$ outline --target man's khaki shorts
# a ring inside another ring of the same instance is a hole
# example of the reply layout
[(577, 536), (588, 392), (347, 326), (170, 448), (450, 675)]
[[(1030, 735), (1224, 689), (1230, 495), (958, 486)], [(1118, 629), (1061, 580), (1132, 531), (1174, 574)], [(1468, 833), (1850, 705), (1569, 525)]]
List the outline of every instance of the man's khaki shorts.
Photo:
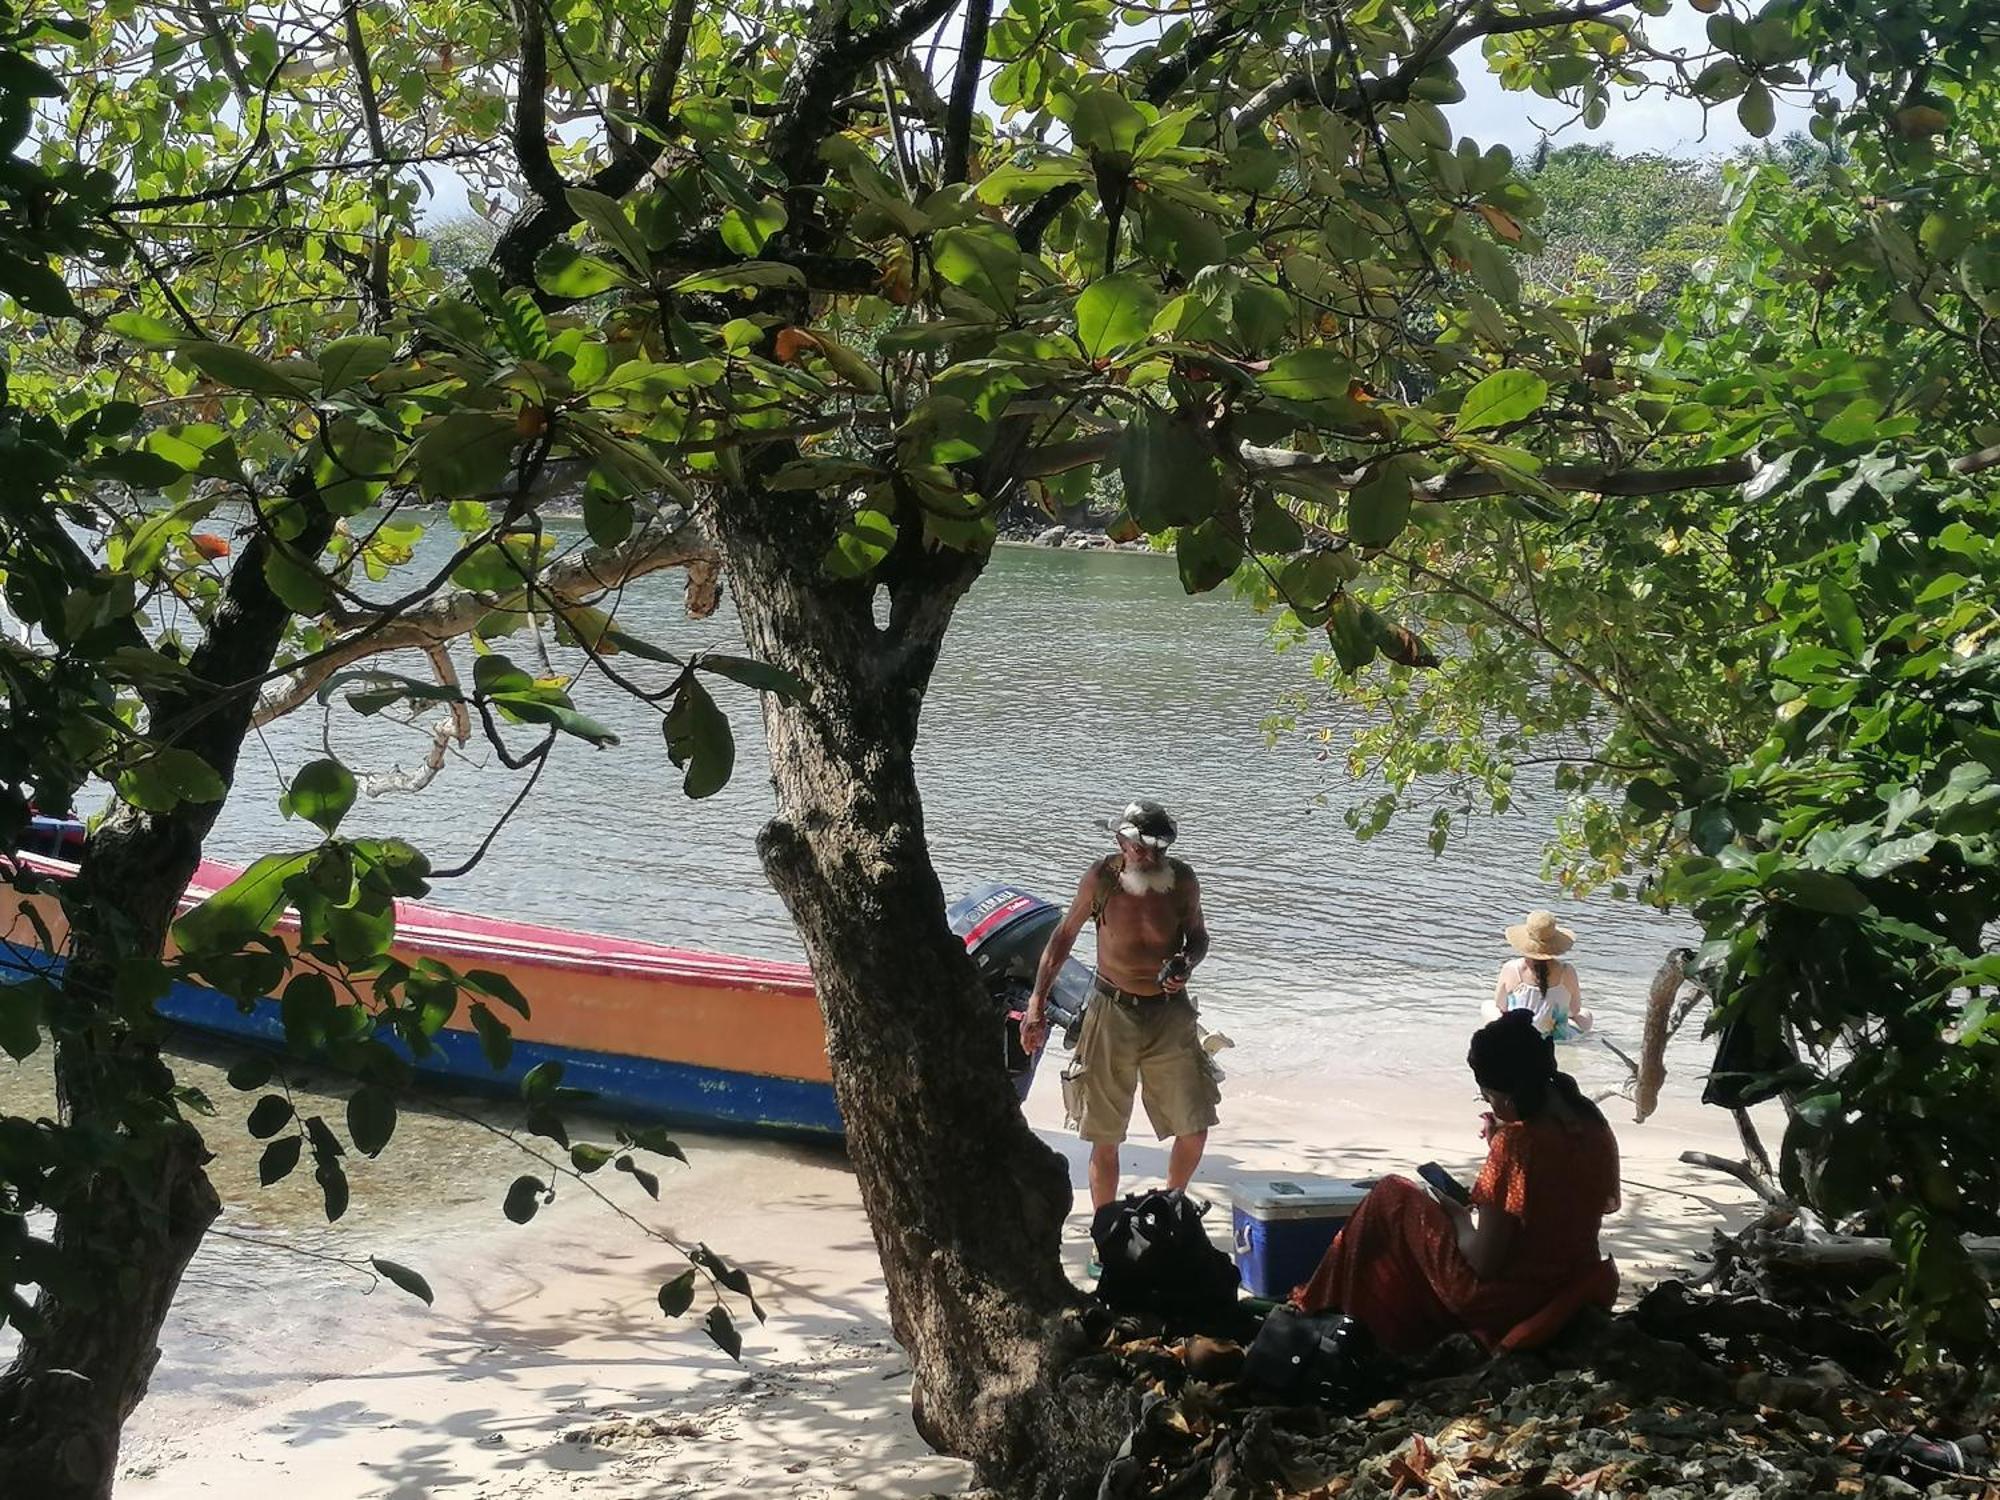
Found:
[(1066, 1109), (1084, 1141), (1113, 1144), (1126, 1139), (1136, 1091), (1158, 1139), (1203, 1132), (1216, 1123), (1220, 1091), (1212, 1061), (1198, 1041), (1195, 1004), (1186, 994), (1134, 1001), (1099, 983), (1090, 998), (1076, 1057), (1064, 1075)]

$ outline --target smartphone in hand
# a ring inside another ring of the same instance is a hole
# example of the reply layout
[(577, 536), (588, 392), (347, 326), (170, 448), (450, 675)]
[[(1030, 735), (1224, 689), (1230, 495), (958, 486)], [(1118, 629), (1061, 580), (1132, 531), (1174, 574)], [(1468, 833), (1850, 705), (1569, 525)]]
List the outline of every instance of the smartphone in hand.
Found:
[(1442, 1199), (1463, 1206), (1470, 1206), (1470, 1193), (1436, 1162), (1428, 1162), (1418, 1168), (1418, 1176)]

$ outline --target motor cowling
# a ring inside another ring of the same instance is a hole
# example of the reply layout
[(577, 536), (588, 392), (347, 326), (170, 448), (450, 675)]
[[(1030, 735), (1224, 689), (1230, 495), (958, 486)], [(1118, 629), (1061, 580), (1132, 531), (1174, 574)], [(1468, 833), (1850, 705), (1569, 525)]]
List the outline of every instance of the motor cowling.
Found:
[[(1020, 1097), (1026, 1097), (1038, 1059), (1021, 1049), (1018, 1023), (1032, 994), (1035, 975), (1047, 941), (1062, 919), (1062, 909), (1015, 886), (995, 884), (977, 888), (948, 907), (948, 920), (954, 933), (961, 937), (981, 977), (1003, 1032), (1006, 1067)], [(1075, 1046), (1092, 981), (1090, 970), (1073, 958), (1066, 960), (1048, 997), (1048, 1014), (1052, 1031), (1062, 1035), (1066, 1046)]]

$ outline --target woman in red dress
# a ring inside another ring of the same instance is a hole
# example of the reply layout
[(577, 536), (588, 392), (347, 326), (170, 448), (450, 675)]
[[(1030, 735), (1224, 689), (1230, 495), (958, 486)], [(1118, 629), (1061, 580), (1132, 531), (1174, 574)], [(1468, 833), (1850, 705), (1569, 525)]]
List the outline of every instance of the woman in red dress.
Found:
[(1344, 1312), (1364, 1325), (1380, 1348), (1393, 1355), (1417, 1355), (1453, 1332), (1469, 1331), (1489, 1348), (1601, 1263), (1598, 1236), (1602, 1218), (1618, 1204), (1618, 1145), (1602, 1113), (1555, 1064), (1553, 1043), (1537, 1031), (1529, 1011), (1511, 1011), (1473, 1036), (1468, 1062), (1493, 1115), (1487, 1162), (1471, 1195), (1474, 1208), (1442, 1201), (1406, 1178), (1386, 1177), (1369, 1193), (1323, 1258), (1313, 1277), (1291, 1294), (1302, 1313)]

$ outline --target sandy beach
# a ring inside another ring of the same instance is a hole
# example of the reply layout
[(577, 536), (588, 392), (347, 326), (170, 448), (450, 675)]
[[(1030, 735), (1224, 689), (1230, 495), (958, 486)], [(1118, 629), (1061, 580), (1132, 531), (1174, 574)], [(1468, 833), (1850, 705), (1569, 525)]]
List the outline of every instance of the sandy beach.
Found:
[[(713, 1349), (692, 1321), (666, 1322), (652, 1298), (659, 1281), (680, 1268), (670, 1252), (584, 1194), (567, 1190), (529, 1226), (512, 1227), (489, 1210), (443, 1231), (418, 1219), (376, 1224), (365, 1249), (421, 1266), (437, 1291), (434, 1309), (339, 1270), (303, 1277), (286, 1253), (221, 1239), (202, 1252), (169, 1332), (156, 1392), (130, 1424), (119, 1496), (139, 1500), (267, 1494), (289, 1500), (383, 1500), (683, 1496), (917, 1496), (961, 1487), (965, 1467), (927, 1452), (908, 1422), (908, 1368), (889, 1335), (879, 1270), (852, 1176), (838, 1155), (771, 1144), (683, 1137), (692, 1165), (667, 1168), (654, 1223), (715, 1246), (748, 1268), (770, 1320), (748, 1330), (740, 1367)], [(1435, 1158), (1469, 1178), (1481, 1154), (1471, 1082), (1444, 1066), (1398, 1077), (1304, 1076), (1236, 1065), (1197, 1190), (1215, 1201), (1211, 1232), (1227, 1240), (1229, 1186), (1274, 1172), (1363, 1178)], [(1729, 1180), (1679, 1164), (1684, 1149), (1737, 1154), (1728, 1116), (1695, 1103), (1701, 1052), (1677, 1046), (1676, 1075), (1658, 1114), (1637, 1126), (1624, 1100), (1606, 1103), (1623, 1148), (1624, 1205), (1605, 1233), (1631, 1291), (1692, 1262), (1714, 1228), (1741, 1222), (1749, 1196)], [(1029, 1119), (1082, 1180), (1082, 1151), (1063, 1131), (1054, 1079), (1044, 1075), (1029, 1102)], [(272, 1275), (303, 1286), (274, 1331), (258, 1327), (261, 1283)], [(1159, 1180), (1165, 1153), (1147, 1141), (1126, 1149), (1127, 1185)], [(1087, 1203), (1080, 1192), (1064, 1252), (1079, 1279), (1087, 1256)]]

